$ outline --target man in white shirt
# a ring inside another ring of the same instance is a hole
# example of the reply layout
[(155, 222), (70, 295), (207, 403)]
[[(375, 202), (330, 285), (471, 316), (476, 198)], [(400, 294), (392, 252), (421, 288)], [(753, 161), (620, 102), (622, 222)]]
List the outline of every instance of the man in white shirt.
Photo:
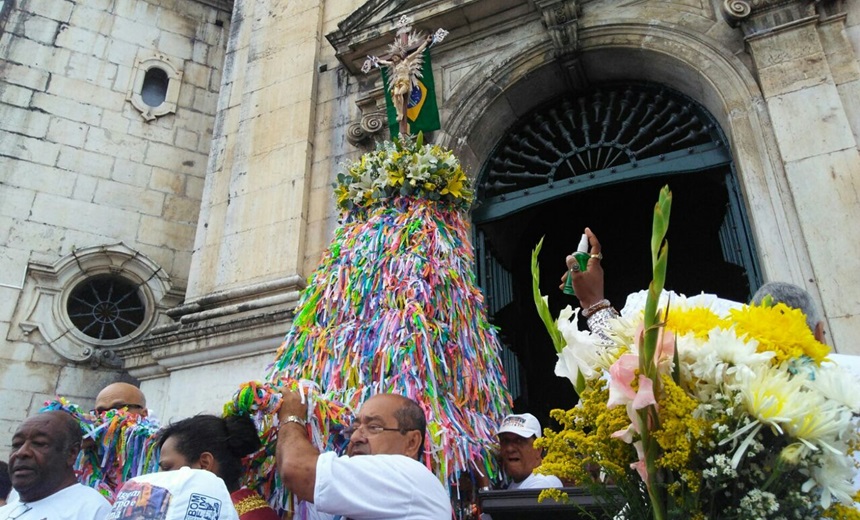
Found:
[(426, 423), (424, 412), (416, 402), (403, 396), (392, 394), (377, 394), (363, 404), (354, 422), (344, 433), (349, 439), (347, 455), (338, 457), (334, 452), (321, 453), (309, 442), (306, 424), (307, 407), (296, 392), (285, 392), (279, 412), (280, 423), (277, 448), (278, 469), (285, 486), (307, 504), (310, 518), (325, 519), (349, 518), (355, 520), (397, 519), (410, 520), (450, 520), (452, 513), (450, 497), (438, 478), (419, 460), (423, 451)]
[(512, 414), (505, 417), (498, 431), (498, 436), (500, 447), (499, 456), (504, 472), (511, 481), (506, 489), (528, 489), (559, 488), (563, 485), (559, 478), (553, 475), (544, 475), (533, 472), (542, 462), (543, 455), (542, 450), (534, 447), (534, 441), (542, 436), (542, 430), (539, 422), (536, 417), (528, 413), (523, 414)]
[(18, 495), (17, 499), (0, 508), (0, 520), (99, 520), (106, 517), (111, 507), (110, 503), (96, 491), (77, 482), (73, 466), (81, 447), (82, 432), (78, 423), (71, 415), (61, 411), (49, 411), (28, 418), (19, 426), (12, 439), (12, 449), (9, 459), (9, 471), (13, 487)]

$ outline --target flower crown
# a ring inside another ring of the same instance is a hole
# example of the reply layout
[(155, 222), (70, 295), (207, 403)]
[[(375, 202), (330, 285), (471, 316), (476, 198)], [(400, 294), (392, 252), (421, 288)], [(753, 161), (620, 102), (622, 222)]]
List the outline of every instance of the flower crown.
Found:
[(395, 142), (384, 141), (374, 151), (366, 153), (356, 162), (345, 167), (345, 171), (338, 174), (334, 187), (337, 204), (340, 209), (366, 208), (399, 196), (420, 198), (447, 203), (462, 209), (468, 208), (473, 200), (473, 192), (470, 186), (470, 181), (453, 152), (439, 145), (423, 144), (423, 137), (420, 133), (415, 139), (402, 136)]

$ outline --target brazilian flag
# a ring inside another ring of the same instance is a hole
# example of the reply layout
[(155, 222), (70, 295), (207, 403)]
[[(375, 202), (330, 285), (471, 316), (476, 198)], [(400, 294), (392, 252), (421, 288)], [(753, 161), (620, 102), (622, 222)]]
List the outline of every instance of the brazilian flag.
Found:
[[(407, 104), (407, 119), (409, 123), (410, 134), (415, 135), (419, 132), (427, 133), (441, 128), (437, 103), (429, 49), (425, 49), (423, 53), (422, 78), (417, 78), (416, 84), (411, 91)], [(385, 88), (385, 93), (387, 116), (391, 137), (396, 137), (399, 133), (399, 127), (396, 117), (396, 112), (388, 86), (388, 74), (386, 68), (382, 66), (381, 71)]]

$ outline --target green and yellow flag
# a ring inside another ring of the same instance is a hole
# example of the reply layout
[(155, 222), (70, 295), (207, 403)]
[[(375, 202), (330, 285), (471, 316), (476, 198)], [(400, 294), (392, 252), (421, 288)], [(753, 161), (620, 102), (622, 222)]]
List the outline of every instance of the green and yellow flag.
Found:
[[(424, 49), (423, 54), (422, 77), (417, 79), (407, 102), (407, 117), (410, 133), (414, 135), (420, 132), (427, 133), (441, 128), (437, 103), (429, 49)], [(396, 112), (388, 86), (389, 75), (386, 68), (382, 66), (381, 71), (385, 88), (385, 93), (387, 116), (391, 137), (395, 138), (399, 133), (399, 127), (396, 117)]]

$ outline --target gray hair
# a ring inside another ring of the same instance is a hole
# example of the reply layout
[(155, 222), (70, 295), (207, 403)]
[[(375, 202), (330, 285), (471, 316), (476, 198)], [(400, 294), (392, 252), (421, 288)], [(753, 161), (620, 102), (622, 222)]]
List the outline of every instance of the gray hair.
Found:
[(759, 288), (754, 295), (751, 302), (755, 304), (760, 304), (766, 296), (770, 296), (774, 303), (782, 303), (792, 308), (799, 309), (805, 314), (808, 327), (814, 332), (817, 324), (822, 321), (821, 316), (810, 294), (804, 289), (796, 285), (784, 282), (768, 282)]

